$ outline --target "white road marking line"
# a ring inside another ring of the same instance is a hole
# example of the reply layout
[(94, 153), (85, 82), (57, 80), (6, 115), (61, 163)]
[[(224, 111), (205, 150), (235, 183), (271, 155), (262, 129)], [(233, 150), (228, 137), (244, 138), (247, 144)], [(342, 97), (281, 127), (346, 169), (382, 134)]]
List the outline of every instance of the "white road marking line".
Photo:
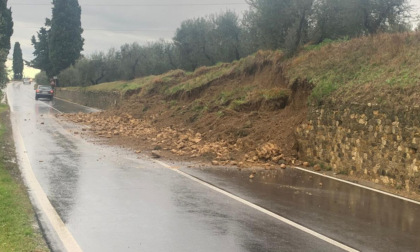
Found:
[(55, 108), (49, 104), (44, 102), (44, 104), (53, 109), (57, 111), (58, 113), (62, 114), (64, 113), (59, 110)]
[(52, 205), (47, 196), (43, 190), (36, 177), (30, 164), (29, 157), (27, 153), (26, 148), (24, 144), (23, 138), (19, 131), (18, 127), (13, 127), (13, 131), (14, 137), (16, 141), (16, 145), (20, 147), (20, 149), (23, 153), (20, 166), (21, 165), (25, 179), (26, 179), (27, 185), (31, 191), (34, 198), (38, 204), (37, 204), (42, 210), (45, 214), (51, 225), (61, 241), (66, 250), (70, 252), (82, 252), (82, 250), (58, 214)]
[[(173, 169), (171, 166), (164, 163), (160, 161), (156, 160), (156, 162), (167, 168), (172, 170), (188, 178), (214, 190), (227, 196), (242, 203), (279, 220), (300, 230), (310, 234), (318, 238), (347, 251), (358, 251), (334, 240), (298, 224), (283, 217), (258, 206), (252, 203), (227, 192), (220, 189), (214, 186), (204, 182), (181, 171)], [(389, 193), (382, 191), (358, 184), (340, 179), (330, 176), (311, 171), (303, 168), (297, 167), (293, 167), (294, 168), (306, 172), (321, 176), (365, 189), (366, 189), (396, 198), (416, 204), (420, 205), (420, 202)], [(55, 213), (56, 216), (70, 235), (71, 236), (70, 232), (69, 232), (51, 204), (39, 184), (30, 166), (28, 158), (26, 152), (25, 155), (28, 160), (29, 172), (32, 179), (34, 179), (35, 186), (39, 186), (41, 193), (40, 197), (48, 202), (44, 202), (48, 208), (48, 204), (51, 206), (53, 214)], [(92, 108), (71, 102), (64, 99), (56, 98), (57, 99), (84, 107), (92, 109)], [(64, 113), (46, 103), (45, 104), (60, 113)], [(22, 137), (19, 133), (19, 137), (22, 138)], [(23, 145), (23, 139), (21, 139), (22, 143)], [(48, 217), (52, 223), (49, 215)], [(41, 197), (45, 196), (45, 199)], [(71, 237), (73, 240), (75, 239)]]
[(386, 192), (376, 189), (365, 186), (355, 183), (341, 179), (330, 176), (312, 171), (302, 168), (294, 166), (293, 168), (306, 172), (316, 175), (334, 180), (348, 184), (365, 189), (379, 193), (389, 196), (416, 204), (420, 205), (420, 202), (403, 197)]
[(56, 97), (53, 99), (56, 99), (66, 102), (76, 105), (90, 109), (94, 111), (95, 112), (100, 112), (103, 111), (99, 109), (86, 106), (76, 103), (72, 102), (68, 100)]
[[(419, 205), (420, 205), (420, 202), (396, 195), (386, 192), (372, 188), (355, 183), (341, 179), (330, 176), (312, 171), (299, 167), (295, 166), (293, 168), (306, 172), (317, 175), (327, 178), (342, 182), (348, 184), (355, 186), (372, 191), (383, 194), (389, 196), (406, 201), (412, 203)], [(159, 161), (157, 162), (159, 163), (165, 167), (168, 168), (172, 169), (172, 167), (165, 164)], [(64, 113), (60, 111), (52, 107), (54, 109), (61, 113)], [(64, 101), (68, 102), (65, 100), (64, 100)]]
[(323, 235), (301, 225), (283, 217), (259, 206), (252, 203), (232, 194), (214, 186), (196, 178), (177, 169), (173, 169), (170, 165), (158, 160), (154, 160), (158, 163), (164, 167), (170, 169), (175, 172), (196, 182), (211, 189), (224, 195), (235, 200), (252, 208), (268, 215), (282, 222), (302, 231), (309, 234), (330, 244), (349, 252), (356, 252), (359, 251), (343, 244)]
[(169, 169), (173, 170), (172, 166), (169, 165), (161, 161), (157, 160), (155, 160), (155, 161), (164, 167)]

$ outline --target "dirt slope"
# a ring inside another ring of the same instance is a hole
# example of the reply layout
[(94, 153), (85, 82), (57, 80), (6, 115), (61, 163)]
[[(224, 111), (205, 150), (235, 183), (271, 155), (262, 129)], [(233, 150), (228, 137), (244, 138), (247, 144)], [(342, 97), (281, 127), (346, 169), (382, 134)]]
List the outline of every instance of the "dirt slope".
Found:
[[(159, 76), (150, 76), (129, 81), (121, 81), (88, 87), (83, 91), (92, 92), (101, 91), (121, 93), (125, 96), (125, 102), (110, 110), (94, 114), (63, 115), (63, 117), (85, 125), (84, 130), (75, 134), (96, 134), (111, 143), (124, 145), (138, 152), (145, 152), (176, 159), (198, 159), (218, 165), (237, 165), (241, 167), (254, 167), (262, 165), (269, 169), (292, 164), (310, 165), (297, 160), (297, 154), (302, 154), (296, 141), (296, 129), (310, 118), (317, 120), (316, 114), (326, 110), (338, 116), (338, 110), (356, 104), (377, 105), (392, 117), (394, 112), (419, 107), (420, 59), (420, 32), (398, 34), (382, 34), (345, 41), (328, 41), (320, 45), (306, 46), (295, 58), (285, 58), (281, 52), (262, 51), (238, 61), (200, 68), (191, 74), (178, 69)], [(371, 186), (377, 186), (376, 182), (366, 184), (363, 177), (340, 175), (329, 166), (330, 159), (321, 160), (311, 159), (312, 169)], [(397, 194), (405, 193), (397, 188), (381, 188)], [(414, 118), (410, 123), (417, 125), (418, 119)], [(320, 143), (315, 141), (312, 145), (316, 146)]]
[[(306, 47), (297, 57), (286, 59), (281, 52), (260, 51), (253, 55), (230, 64), (224, 63), (209, 67), (201, 67), (191, 74), (180, 70), (172, 71), (159, 76), (150, 76), (126, 82), (122, 81), (102, 84), (90, 87), (86, 90), (117, 91), (125, 94), (126, 101), (118, 107), (100, 114), (86, 115), (69, 115), (72, 120), (89, 124), (96, 133), (139, 149), (164, 149), (178, 155), (203, 157), (215, 163), (232, 163), (261, 161), (278, 164), (292, 162), (296, 155), (295, 129), (306, 120), (308, 112), (308, 103), (312, 112), (322, 106), (346, 106), (351, 103), (368, 103), (373, 101), (384, 106), (409, 106), (418, 104), (418, 85), (420, 78), (418, 67), (420, 63), (420, 32), (399, 34), (382, 34), (345, 41), (330, 41), (320, 45)], [(137, 121), (122, 127), (121, 122), (131, 117)], [(258, 152), (263, 146), (271, 150), (263, 150), (272, 154), (264, 155)], [(185, 139), (196, 139), (189, 142)]]
[(171, 72), (161, 76), (154, 76), (136, 80), (138, 87), (126, 92), (127, 99), (121, 106), (101, 113), (93, 114), (64, 115), (74, 121), (86, 124), (92, 132), (115, 143), (121, 143), (138, 151), (160, 151), (159, 155), (192, 157), (210, 161), (214, 164), (228, 164), (245, 166), (260, 162), (272, 167), (296, 162), (296, 143), (294, 134), (296, 127), (306, 121), (307, 99), (311, 89), (309, 84), (299, 83), (289, 84), (283, 73), (283, 55), (279, 52), (259, 52), (254, 55), (231, 64), (222, 64), (212, 67), (203, 67), (192, 73), (186, 73), (180, 70)]

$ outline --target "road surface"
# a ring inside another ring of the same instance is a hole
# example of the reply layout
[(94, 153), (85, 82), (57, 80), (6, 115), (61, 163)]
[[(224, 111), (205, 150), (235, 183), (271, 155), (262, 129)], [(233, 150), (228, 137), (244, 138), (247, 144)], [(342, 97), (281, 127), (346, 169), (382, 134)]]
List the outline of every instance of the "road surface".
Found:
[(11, 117), (19, 162), (33, 203), (52, 251), (358, 251), (418, 251), (420, 247), (420, 208), (419, 204), (295, 169), (272, 171), (259, 171), (254, 180), (249, 180), (249, 170), (201, 167), (188, 163), (173, 163), (163, 160), (155, 160), (121, 148), (106, 146), (98, 140), (86, 138), (74, 133), (80, 126), (60, 121), (54, 116), (58, 113), (80, 112), (94, 112), (95, 110), (56, 99), (52, 101), (40, 100), (35, 102), (33, 86), (16, 83), (7, 85), (7, 96), (11, 109)]

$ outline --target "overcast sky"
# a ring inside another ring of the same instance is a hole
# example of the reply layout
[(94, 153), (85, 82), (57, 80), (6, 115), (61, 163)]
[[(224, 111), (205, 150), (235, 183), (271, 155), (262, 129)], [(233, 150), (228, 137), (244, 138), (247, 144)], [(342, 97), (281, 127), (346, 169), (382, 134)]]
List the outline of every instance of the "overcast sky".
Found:
[[(226, 10), (234, 10), (240, 15), (249, 8), (244, 0), (121, 0), (117, 1), (107, 0), (79, 0), (82, 10), (82, 26), (84, 30), (83, 36), (85, 40), (84, 50), (83, 54), (88, 55), (96, 51), (106, 51), (113, 47), (118, 48), (125, 43), (137, 42), (142, 44), (160, 39), (171, 39), (183, 20), (196, 17), (200, 17)], [(13, 52), (13, 46), (16, 41), (20, 42), (25, 60), (31, 60), (33, 49), (30, 39), (44, 24), (46, 17), (51, 18), (51, 0), (9, 0), (8, 4), (12, 8), (14, 24), (14, 33), (12, 39), (12, 49), (9, 58)], [(415, 5), (420, 11), (420, 0), (410, 0)]]

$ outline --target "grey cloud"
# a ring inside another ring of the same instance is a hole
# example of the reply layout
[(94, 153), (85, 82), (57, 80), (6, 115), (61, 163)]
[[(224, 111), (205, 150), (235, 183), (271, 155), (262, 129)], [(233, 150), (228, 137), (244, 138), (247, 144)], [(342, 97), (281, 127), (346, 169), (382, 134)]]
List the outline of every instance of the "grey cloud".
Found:
[[(171, 39), (182, 21), (191, 18), (200, 17), (216, 13), (229, 9), (237, 11), (238, 13), (242, 12), (248, 8), (244, 0), (182, 0), (160, 1), (139, 1), (135, 0), (113, 1), (87, 0), (78, 0), (82, 8), (82, 25), (84, 29), (83, 37), (85, 38), (85, 45), (83, 54), (88, 55), (96, 51), (106, 51), (112, 47), (118, 48), (123, 44), (137, 42), (143, 44), (160, 39)], [(22, 48), (25, 59), (32, 59), (33, 48), (30, 42), (30, 38), (43, 26), (45, 19), (51, 17), (51, 0), (9, 0), (9, 6), (12, 6), (15, 25), (15, 30), (12, 42), (18, 41), (22, 44)], [(98, 5), (109, 4), (140, 4), (138, 3), (159, 4), (195, 4), (192, 6), (99, 6)], [(237, 3), (243, 3), (243, 5), (218, 5), (210, 6), (206, 5), (202, 6), (196, 4), (204, 4), (210, 3), (225, 4), (230, 2)], [(16, 5), (16, 3), (41, 4), (49, 4), (39, 6), (23, 5), (25, 6)]]
[[(82, 25), (84, 29), (85, 46), (83, 54), (88, 55), (96, 51), (106, 51), (112, 47), (119, 48), (122, 44), (127, 43), (137, 42), (142, 44), (162, 38), (167, 39), (171, 39), (183, 20), (192, 18), (201, 17), (230, 9), (235, 11), (240, 14), (249, 8), (243, 0), (166, 0), (154, 1), (124, 0), (118, 1), (78, 0), (82, 7)], [(46, 17), (51, 18), (51, 0), (9, 0), (9, 6), (12, 6), (15, 30), (12, 42), (18, 41), (23, 45), (22, 48), (25, 59), (33, 59), (32, 55), (33, 49), (30, 42), (30, 38), (34, 35), (44, 23)], [(98, 5), (109, 4), (137, 4), (141, 3), (156, 4), (196, 4), (192, 6), (99, 6)], [(35, 6), (23, 6), (13, 5), (17, 3), (43, 3), (49, 5)], [(412, 0), (411, 3), (420, 6), (420, 0)], [(198, 5), (205, 3), (227, 4), (225, 5)], [(244, 3), (241, 5), (228, 5), (229, 1), (231, 3)]]

